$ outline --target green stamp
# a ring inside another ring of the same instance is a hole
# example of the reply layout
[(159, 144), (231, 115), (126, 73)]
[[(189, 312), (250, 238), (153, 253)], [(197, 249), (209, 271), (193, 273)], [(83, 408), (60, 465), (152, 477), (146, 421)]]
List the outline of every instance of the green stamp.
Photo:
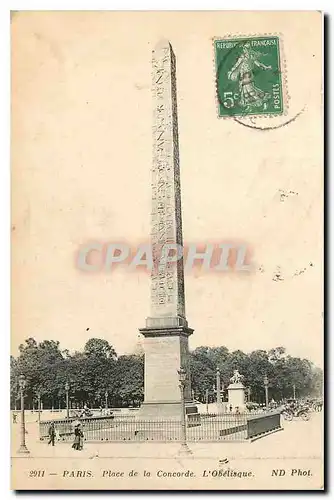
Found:
[(216, 81), (219, 117), (261, 115), (279, 115), (283, 113), (283, 98), (279, 40), (278, 36), (265, 36), (261, 37), (220, 39), (214, 39), (216, 74)]

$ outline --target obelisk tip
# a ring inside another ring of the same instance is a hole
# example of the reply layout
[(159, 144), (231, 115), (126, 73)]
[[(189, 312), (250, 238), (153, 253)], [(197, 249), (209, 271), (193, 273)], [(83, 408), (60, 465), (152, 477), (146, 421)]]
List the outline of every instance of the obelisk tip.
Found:
[(168, 49), (169, 50), (171, 49), (171, 45), (168, 39), (162, 38), (156, 44), (153, 50), (156, 51), (160, 51), (164, 49)]

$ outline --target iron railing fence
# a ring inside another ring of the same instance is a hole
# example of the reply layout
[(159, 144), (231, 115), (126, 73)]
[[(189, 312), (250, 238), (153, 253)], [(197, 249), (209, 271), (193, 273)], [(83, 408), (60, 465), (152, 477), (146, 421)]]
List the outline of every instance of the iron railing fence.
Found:
[(250, 416), (247, 420), (247, 435), (248, 439), (255, 438), (273, 431), (280, 430), (281, 428), (281, 412), (272, 412), (265, 415), (267, 416), (259, 415), (254, 415)]
[(49, 434), (49, 430), (51, 423), (55, 423), (55, 431), (64, 440), (67, 435), (73, 435), (76, 423), (80, 423), (84, 429), (87, 425), (90, 428), (95, 427), (98, 429), (107, 428), (111, 426), (114, 421), (135, 421), (135, 415), (113, 415), (103, 416), (81, 417), (71, 416), (67, 419), (65, 418), (40, 421), (39, 428), (40, 439), (45, 439)]
[[(152, 441), (163, 442), (180, 441), (182, 437), (182, 426), (180, 420), (164, 419), (146, 419), (123, 417), (107, 417), (90, 417), (80, 419), (85, 442), (127, 442), (132, 441), (147, 442)], [(240, 441), (247, 440), (280, 428), (280, 412), (263, 413), (256, 415), (235, 413), (217, 414), (198, 414), (187, 418), (187, 442), (199, 442)], [(40, 440), (45, 442), (49, 437), (49, 429), (51, 422), (54, 422), (56, 433), (62, 441), (71, 441), (74, 437), (74, 425), (77, 420), (66, 419), (40, 422)]]
[(200, 412), (201, 416), (209, 416), (230, 415), (243, 415), (247, 416), (254, 415), (262, 415), (270, 413), (280, 412), (282, 410), (279, 408), (271, 409), (267, 409), (263, 408), (261, 409), (249, 410), (245, 409), (241, 411), (237, 411), (237, 413), (235, 410), (231, 412), (229, 411), (216, 412), (212, 413), (208, 412)]

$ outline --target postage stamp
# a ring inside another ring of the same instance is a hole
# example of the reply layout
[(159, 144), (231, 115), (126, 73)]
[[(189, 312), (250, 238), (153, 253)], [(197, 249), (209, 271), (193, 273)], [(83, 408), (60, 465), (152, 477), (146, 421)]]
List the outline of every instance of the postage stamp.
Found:
[(216, 74), (216, 87), (219, 117), (262, 115), (279, 115), (283, 113), (283, 88), (280, 55), (280, 41), (278, 36), (261, 36), (263, 37), (214, 39)]

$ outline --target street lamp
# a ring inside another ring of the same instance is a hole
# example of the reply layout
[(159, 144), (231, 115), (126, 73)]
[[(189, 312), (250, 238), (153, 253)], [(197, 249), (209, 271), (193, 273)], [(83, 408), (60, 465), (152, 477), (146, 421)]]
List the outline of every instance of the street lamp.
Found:
[(267, 374), (266, 376), (265, 374), (264, 379), (265, 394), (266, 407), (267, 409), (269, 405), (268, 394), (268, 388), (269, 382)]
[(293, 398), (295, 401), (296, 397), (296, 386), (297, 385), (293, 384)]
[(180, 384), (179, 385), (181, 393), (181, 430), (182, 434), (181, 439), (182, 439), (181, 446), (179, 453), (181, 455), (188, 455), (192, 454), (192, 453), (187, 444), (186, 439), (186, 420), (185, 397), (185, 390), (187, 378), (187, 374), (185, 369), (181, 367), (178, 371), (179, 379)]
[(69, 419), (69, 391), (70, 387), (68, 382), (67, 380), (65, 384), (66, 400), (66, 418)]
[(218, 367), (217, 366), (216, 373), (216, 397), (217, 407), (218, 413), (221, 409), (221, 386), (220, 375), (220, 371)]
[(106, 389), (105, 394), (105, 408), (107, 411), (108, 407), (108, 392)]
[(99, 407), (101, 407), (101, 397), (100, 393), (96, 393), (95, 397), (95, 401), (99, 401), (98, 402)]
[(25, 420), (24, 399), (24, 390), (26, 386), (26, 381), (25, 377), (22, 373), (19, 377), (19, 386), (21, 402), (21, 442), (20, 447), (18, 451), (18, 453), (28, 454), (30, 453), (26, 446), (25, 439), (26, 430), (25, 427)]
[(41, 393), (39, 392), (37, 393), (38, 401), (38, 422), (40, 425), (41, 411)]

